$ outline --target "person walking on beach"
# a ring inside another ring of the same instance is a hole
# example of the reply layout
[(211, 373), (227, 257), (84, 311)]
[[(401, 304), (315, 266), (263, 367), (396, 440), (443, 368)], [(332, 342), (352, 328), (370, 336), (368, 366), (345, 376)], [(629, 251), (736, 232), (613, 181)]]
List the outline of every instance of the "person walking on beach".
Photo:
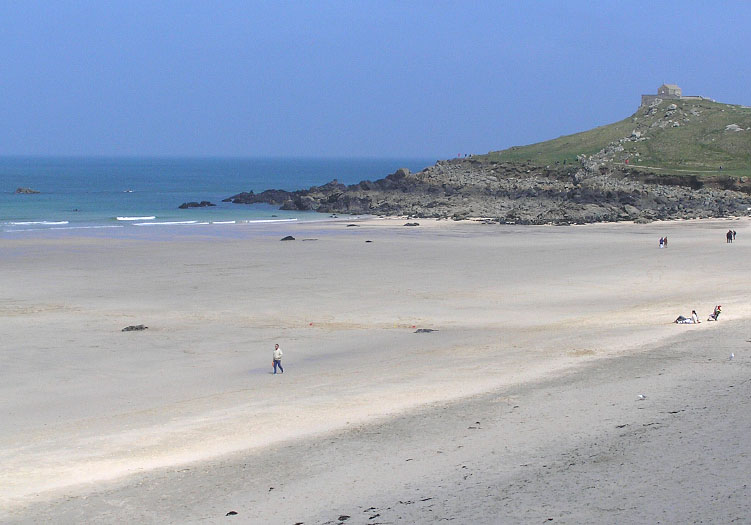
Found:
[(733, 231), (729, 229), (726, 235), (726, 243), (732, 243), (733, 241)]
[(732, 230), (732, 236), (733, 242), (736, 238), (736, 231), (734, 230)]
[(279, 346), (279, 344), (275, 344), (275, 348), (273, 354), (273, 364), (274, 374), (278, 373), (277, 372), (277, 366), (283, 375), (284, 372), (281, 361), (283, 354)]

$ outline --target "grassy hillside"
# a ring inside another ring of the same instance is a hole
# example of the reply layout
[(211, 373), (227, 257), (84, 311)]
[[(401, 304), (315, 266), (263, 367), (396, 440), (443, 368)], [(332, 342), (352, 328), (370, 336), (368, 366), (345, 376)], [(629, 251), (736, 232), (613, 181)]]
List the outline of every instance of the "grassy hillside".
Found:
[(574, 162), (578, 154), (593, 155), (605, 149), (601, 156), (606, 162), (624, 163), (628, 160), (629, 165), (667, 173), (694, 173), (699, 175), (751, 176), (751, 108), (714, 102), (707, 100), (664, 100), (658, 105), (642, 106), (631, 117), (609, 125), (543, 142), (490, 153), (484, 157), (494, 160), (519, 161), (530, 161), (540, 164)]
[(558, 161), (575, 162), (578, 154), (591, 155), (597, 153), (609, 143), (622, 137), (630, 135), (635, 126), (631, 117), (616, 123), (595, 128), (591, 130), (525, 146), (515, 146), (508, 149), (489, 153), (486, 157), (494, 160), (515, 161), (530, 161), (542, 164), (549, 164)]

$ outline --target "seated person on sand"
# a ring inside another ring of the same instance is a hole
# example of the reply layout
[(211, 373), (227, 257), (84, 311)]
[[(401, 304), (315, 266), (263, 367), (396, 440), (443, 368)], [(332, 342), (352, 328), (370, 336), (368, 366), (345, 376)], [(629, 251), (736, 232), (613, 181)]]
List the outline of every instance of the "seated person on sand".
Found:
[(721, 312), (721, 305), (717, 305), (714, 310), (713, 314), (709, 315), (708, 321), (717, 321), (719, 316)]
[(678, 317), (674, 322), (680, 324), (698, 324), (700, 323), (697, 312), (693, 309), (690, 317), (687, 317), (680, 315)]

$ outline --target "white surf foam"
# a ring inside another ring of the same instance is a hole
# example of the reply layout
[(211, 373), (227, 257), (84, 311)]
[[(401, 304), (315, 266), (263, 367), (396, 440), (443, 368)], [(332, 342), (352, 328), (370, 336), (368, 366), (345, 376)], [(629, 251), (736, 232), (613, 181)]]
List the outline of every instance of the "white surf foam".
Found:
[(152, 226), (173, 225), (193, 225), (197, 224), (197, 221), (166, 221), (164, 222), (150, 222), (134, 223), (135, 226)]
[(49, 228), (52, 230), (64, 230), (85, 229), (95, 229), (118, 228), (122, 228), (125, 226), (119, 225), (95, 225), (91, 226), (73, 226), (67, 227)]
[(6, 230), (4, 231), (10, 233), (17, 232), (30, 232), (34, 231), (39, 232), (49, 231), (64, 230), (91, 229), (112, 228), (123, 228), (123, 225), (102, 225), (100, 226), (75, 226), (65, 227), (43, 228), (35, 228), (13, 229)]
[(68, 224), (70, 221), (23, 221), (21, 222), (10, 222), (6, 224), (11, 225), (17, 226), (23, 225), (59, 225)]
[(269, 219), (249, 220), (244, 221), (242, 222), (250, 224), (265, 223), (288, 222), (295, 222), (299, 220), (296, 218), (292, 218), (290, 219)]
[(134, 217), (122, 216), (118, 216), (115, 220), (122, 221), (127, 221), (148, 220), (152, 220), (156, 218), (156, 216), (148, 216)]
[(236, 221), (232, 220), (234, 221), (214, 221), (210, 224), (236, 224)]

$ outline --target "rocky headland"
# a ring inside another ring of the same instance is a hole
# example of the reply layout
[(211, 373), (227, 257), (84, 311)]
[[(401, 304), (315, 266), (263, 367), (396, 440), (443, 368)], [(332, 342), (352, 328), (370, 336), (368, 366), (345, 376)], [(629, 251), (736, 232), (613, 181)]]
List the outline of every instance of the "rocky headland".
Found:
[(335, 180), (325, 185), (297, 191), (268, 190), (260, 193), (243, 192), (224, 200), (240, 204), (267, 203), (289, 210), (314, 210), (318, 212), (463, 219), (484, 218), (503, 223), (530, 224), (563, 224), (633, 220), (643, 222), (668, 219), (721, 217), (747, 215), (751, 204), (751, 181), (748, 152), (751, 145), (751, 108), (700, 99), (666, 101), (656, 98), (622, 121), (548, 141), (468, 158), (441, 161), (414, 174), (403, 168), (382, 179), (344, 186)]
[(239, 204), (268, 203), (286, 210), (313, 210), (317, 212), (462, 219), (471, 218), (486, 218), (502, 223), (527, 224), (574, 224), (631, 220), (642, 222), (669, 219), (718, 217), (746, 215), (751, 204), (747, 181), (730, 177), (708, 181), (692, 175), (660, 175), (622, 166), (618, 167), (602, 162), (596, 157), (579, 158), (579, 164), (539, 166), (524, 162), (505, 162), (474, 158), (441, 161), (415, 174), (403, 168), (382, 179), (346, 185), (333, 181), (325, 185), (297, 191), (269, 190), (260, 193), (244, 192), (224, 200)]

